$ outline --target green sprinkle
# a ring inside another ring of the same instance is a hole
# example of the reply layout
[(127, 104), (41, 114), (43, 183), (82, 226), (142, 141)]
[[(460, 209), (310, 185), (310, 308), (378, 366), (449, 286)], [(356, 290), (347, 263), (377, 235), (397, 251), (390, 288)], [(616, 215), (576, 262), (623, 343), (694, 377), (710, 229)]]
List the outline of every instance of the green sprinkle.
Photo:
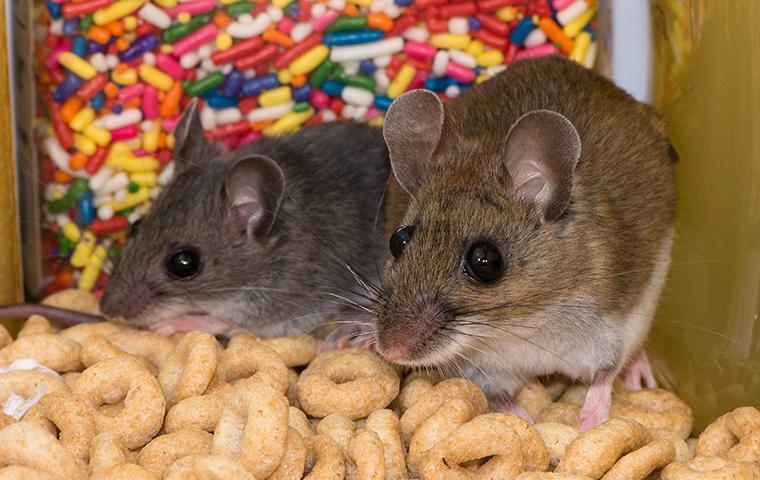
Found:
[(82, 198), (86, 194), (89, 189), (88, 183), (88, 179), (78, 178), (73, 181), (71, 186), (67, 194), (69, 196), (74, 200), (78, 200)]
[(326, 59), (313, 71), (309, 79), (309, 85), (313, 88), (319, 88), (324, 82), (332, 73), (336, 66), (337, 65), (328, 59)]
[(344, 84), (360, 88), (371, 91), (374, 91), (375, 85), (375, 80), (373, 77), (362, 74), (357, 75), (353, 77), (347, 75), (342, 71), (338, 74), (331, 75), (331, 79), (339, 82)]
[(364, 29), (367, 25), (367, 16), (361, 16), (351, 17), (347, 16), (339, 17), (325, 29), (325, 33), (329, 33), (343, 31)]
[(80, 26), (80, 27), (82, 31), (86, 32), (89, 30), (93, 23), (93, 16), (94, 15), (90, 14), (81, 19)]
[(119, 248), (113, 247), (107, 251), (107, 256), (112, 262), (116, 262), (121, 256), (122, 251)]
[(68, 194), (60, 198), (52, 201), (47, 204), (48, 209), (50, 213), (57, 214), (65, 212), (73, 207), (75, 200)]
[(66, 236), (64, 235), (62, 229), (57, 232), (58, 251), (58, 255), (61, 259), (67, 257), (71, 253), (73, 246)]
[(237, 3), (232, 4), (225, 7), (227, 14), (233, 17), (237, 17), (245, 13), (250, 13), (254, 7), (253, 3), (246, 1), (242, 1)]
[(134, 182), (130, 182), (128, 185), (127, 190), (128, 188), (129, 193), (137, 193), (140, 189), (140, 185)]
[(216, 71), (190, 85), (185, 90), (188, 96), (199, 96), (211, 89), (222, 84), (225, 79), (225, 75), (220, 71)]
[(203, 15), (195, 16), (187, 24), (176, 24), (163, 31), (162, 36), (163, 41), (167, 43), (173, 43), (188, 35), (209, 23), (212, 19), (212, 14), (205, 14)]
[(299, 102), (293, 106), (292, 111), (298, 113), (308, 111), (311, 106), (308, 102)]

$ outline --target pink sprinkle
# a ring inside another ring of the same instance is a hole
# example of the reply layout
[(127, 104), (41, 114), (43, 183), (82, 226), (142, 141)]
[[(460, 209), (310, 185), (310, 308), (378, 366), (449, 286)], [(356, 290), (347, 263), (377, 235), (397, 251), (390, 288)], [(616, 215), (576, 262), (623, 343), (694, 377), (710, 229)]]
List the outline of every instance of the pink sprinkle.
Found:
[(552, 4), (555, 10), (562, 10), (564, 9), (575, 1), (576, 0), (553, 0)]
[(186, 72), (176, 60), (170, 56), (163, 53), (156, 53), (156, 66), (170, 76), (176, 80), (181, 80), (185, 78)]
[(528, 58), (534, 58), (547, 56), (552, 55), (557, 53), (557, 49), (554, 45), (550, 43), (546, 43), (541, 45), (529, 48), (518, 52), (515, 56), (515, 60), (518, 60)]
[(422, 88), (429, 75), (429, 72), (425, 70), (418, 70), (406, 90), (412, 90)]
[(287, 16), (284, 16), (277, 25), (277, 30), (289, 36), (295, 23), (293, 19)]
[(239, 148), (240, 144), (239, 137), (237, 136), (232, 136), (234, 137), (229, 137), (223, 140), (223, 144), (225, 149), (229, 151)]
[(164, 8), (163, 10), (172, 17), (175, 17), (181, 13), (186, 12), (193, 16), (208, 12), (214, 9), (216, 5), (215, 0), (194, 0), (196, 1), (185, 2), (181, 3), (175, 7), (169, 8)]
[(209, 23), (193, 33), (185, 37), (174, 44), (172, 53), (177, 57), (180, 57), (186, 53), (199, 47), (203, 44), (214, 40), (218, 32), (218, 28), (213, 23)]
[(315, 108), (320, 109), (324, 109), (329, 108), (330, 104), (330, 98), (326, 93), (321, 90), (313, 90), (310, 96), (310, 102)]
[(329, 10), (319, 17), (313, 20), (312, 24), (315, 32), (321, 32), (331, 24), (338, 18), (339, 14), (336, 10)]
[(239, 140), (238, 144), (238, 148), (249, 144), (258, 140), (261, 136), (261, 132), (257, 131), (250, 131), (245, 135), (241, 138)]
[(135, 150), (132, 152), (133, 156), (139, 157), (148, 156), (151, 154), (141, 148), (136, 150)]
[(154, 86), (146, 86), (143, 92), (142, 110), (146, 120), (153, 120), (159, 117), (158, 91)]
[(70, 39), (66, 39), (66, 40), (60, 43), (51, 53), (47, 55), (44, 61), (44, 65), (51, 70), (57, 68), (59, 65), (58, 59), (61, 53), (65, 51), (69, 51), (72, 43)]
[(178, 122), (180, 117), (178, 115), (171, 118), (163, 120), (161, 124), (163, 131), (168, 132), (173, 132)]
[(476, 75), (475, 71), (461, 65), (453, 61), (450, 61), (445, 71), (445, 74), (454, 79), (464, 83), (468, 83), (474, 81)]
[(381, 112), (376, 107), (372, 106), (373, 107), (370, 107), (364, 119), (365, 121), (369, 121), (380, 116)]
[(404, 47), (404, 51), (408, 57), (414, 58), (423, 61), (432, 59), (435, 57), (437, 50), (434, 46), (431, 45), (409, 40), (411, 41), (407, 41)]
[(131, 125), (123, 127), (113, 130), (111, 130), (112, 142), (129, 139), (137, 137), (139, 132), (136, 125)]
[(145, 87), (144, 83), (135, 83), (135, 84), (124, 87), (120, 89), (118, 94), (120, 102), (125, 103), (129, 102), (129, 101), (142, 95)]

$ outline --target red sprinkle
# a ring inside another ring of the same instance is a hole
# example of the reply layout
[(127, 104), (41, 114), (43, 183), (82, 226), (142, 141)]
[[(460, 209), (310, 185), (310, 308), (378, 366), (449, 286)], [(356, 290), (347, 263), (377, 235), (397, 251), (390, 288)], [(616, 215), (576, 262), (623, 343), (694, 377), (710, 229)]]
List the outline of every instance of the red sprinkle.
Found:
[(84, 167), (87, 172), (92, 175), (96, 173), (101, 167), (105, 161), (108, 153), (108, 149), (103, 147), (99, 147), (96, 151), (88, 160)]
[(483, 29), (479, 29), (470, 32), (472, 36), (476, 38), (482, 42), (494, 48), (502, 49), (507, 46), (508, 39), (504, 37), (501, 37), (487, 30)]
[(520, 5), (525, 3), (524, 0), (479, 0), (477, 3), (478, 11), (485, 13), (490, 13), (507, 6), (515, 6)]
[(211, 57), (212, 61), (217, 65), (236, 60), (249, 54), (254, 53), (264, 46), (263, 40), (259, 37), (254, 37), (239, 42), (227, 50), (215, 52)]
[(243, 71), (257, 66), (275, 58), (279, 52), (278, 46), (274, 44), (268, 44), (256, 52), (248, 56), (239, 59), (235, 61), (235, 68), (240, 71)]
[(275, 68), (279, 70), (285, 68), (294, 60), (298, 57), (312, 48), (322, 43), (322, 35), (315, 32), (311, 34), (299, 44), (295, 45), (284, 52), (274, 63)]
[(442, 18), (449, 18), (458, 16), (461, 17), (468, 17), (472, 16), (477, 12), (477, 8), (475, 2), (466, 2), (462, 3), (453, 3), (439, 7), (439, 13)]
[(126, 217), (117, 215), (108, 220), (94, 219), (90, 225), (90, 229), (94, 235), (102, 235), (108, 233), (116, 232), (124, 230), (128, 227), (128, 221)]
[(91, 1), (75, 3), (69, 2), (65, 3), (62, 8), (63, 16), (68, 17), (82, 16), (94, 12), (99, 9), (109, 6), (113, 2), (110, 0), (91, 0)]
[(509, 25), (492, 16), (483, 14), (479, 14), (476, 18), (480, 21), (481, 25), (485, 28), (496, 34), (500, 35), (504, 37), (508, 36), (510, 31)]

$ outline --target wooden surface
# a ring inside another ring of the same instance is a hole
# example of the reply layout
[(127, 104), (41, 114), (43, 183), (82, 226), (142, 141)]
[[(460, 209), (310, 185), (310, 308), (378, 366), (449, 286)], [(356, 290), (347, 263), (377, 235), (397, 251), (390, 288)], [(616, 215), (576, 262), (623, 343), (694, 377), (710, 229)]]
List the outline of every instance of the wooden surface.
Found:
[(6, 127), (0, 129), (0, 304), (18, 302), (22, 298), (19, 224), (16, 183), (14, 145), (12, 123), (12, 111), (9, 87), (9, 57), (7, 35), (7, 19), (6, 2), (1, 2), (0, 7), (0, 124)]

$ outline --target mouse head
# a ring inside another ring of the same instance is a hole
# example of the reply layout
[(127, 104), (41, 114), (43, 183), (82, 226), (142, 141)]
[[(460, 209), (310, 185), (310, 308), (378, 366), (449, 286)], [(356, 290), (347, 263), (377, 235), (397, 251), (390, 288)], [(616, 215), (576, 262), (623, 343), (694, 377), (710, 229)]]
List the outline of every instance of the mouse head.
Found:
[(524, 323), (538, 305), (545, 303), (556, 277), (581, 268), (582, 258), (557, 258), (556, 251), (571, 255), (581, 246), (566, 219), (574, 214), (569, 209), (573, 187), (573, 173), (581, 153), (581, 141), (574, 125), (561, 114), (545, 110), (531, 111), (518, 118), (503, 137), (491, 143), (461, 140), (457, 133), (459, 123), (432, 92), (419, 90), (401, 95), (391, 106), (385, 118), (384, 133), (396, 178), (413, 199), (402, 226), (390, 238), (392, 257), (384, 270), (386, 291), (377, 304), (378, 351), (389, 359), (406, 365), (428, 365), (448, 362), (466, 346), (478, 347), (482, 337), (505, 336), (504, 329), (512, 322)]
[[(280, 235), (277, 219), (285, 187), (283, 172), (273, 160), (264, 156), (241, 153), (226, 153), (205, 141), (196, 103), (192, 102), (175, 128), (174, 162), (175, 176), (156, 199), (149, 212), (137, 225), (109, 281), (102, 302), (102, 310), (108, 317), (122, 317), (130, 323), (168, 333), (179, 330), (201, 329), (220, 334), (250, 320), (238, 317), (241, 308), (230, 308), (240, 301), (240, 285), (246, 285), (248, 278), (257, 274), (250, 265), (265, 265)], [(259, 282), (268, 282), (266, 275), (260, 275)]]

